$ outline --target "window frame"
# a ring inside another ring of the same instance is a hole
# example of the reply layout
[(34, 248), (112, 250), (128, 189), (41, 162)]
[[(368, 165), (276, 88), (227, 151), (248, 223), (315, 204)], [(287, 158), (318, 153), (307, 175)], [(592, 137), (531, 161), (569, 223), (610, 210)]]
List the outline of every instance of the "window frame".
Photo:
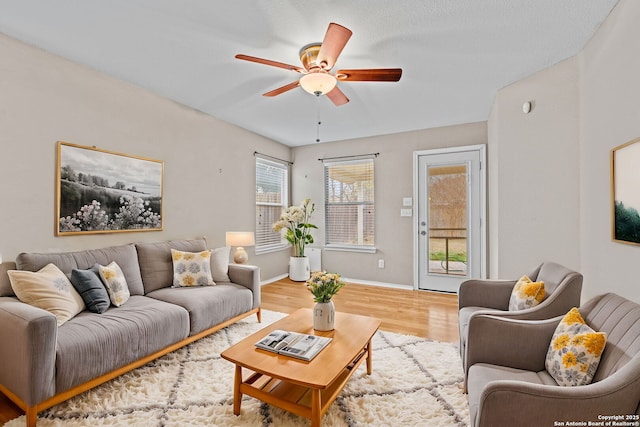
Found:
[[(284, 250), (290, 247), (289, 243), (280, 235), (279, 243), (270, 243), (271, 239), (262, 239), (263, 234), (259, 233), (260, 221), (260, 207), (269, 206), (280, 206), (277, 218), (273, 218), (269, 227), (276, 222), (283, 210), (287, 207), (289, 202), (290, 174), (290, 163), (286, 161), (282, 161), (275, 159), (262, 157), (256, 154), (255, 159), (255, 182), (256, 186), (255, 195), (255, 246), (255, 254), (262, 254)], [(268, 167), (273, 167), (282, 170), (284, 175), (280, 183), (281, 186), (280, 191), (281, 203), (258, 202), (258, 198), (259, 176), (258, 169), (260, 165)], [(274, 231), (273, 234), (281, 234)], [(276, 236), (271, 236), (272, 239)]]
[[(340, 251), (355, 252), (374, 253), (378, 250), (375, 245), (375, 236), (376, 232), (375, 221), (375, 156), (352, 156), (358, 158), (345, 158), (323, 159), (323, 178), (325, 206), (324, 213), (325, 242), (324, 249), (332, 251)], [(370, 244), (357, 244), (341, 242), (339, 243), (331, 243), (329, 236), (330, 229), (329, 224), (331, 220), (330, 208), (333, 206), (345, 206), (347, 205), (357, 205), (362, 206), (373, 205), (373, 217), (371, 220), (371, 225), (372, 229), (371, 234), (374, 241)], [(329, 190), (330, 186), (329, 179), (329, 168), (351, 164), (355, 166), (364, 164), (371, 163), (371, 181), (370, 200), (354, 201), (340, 203), (330, 202)]]

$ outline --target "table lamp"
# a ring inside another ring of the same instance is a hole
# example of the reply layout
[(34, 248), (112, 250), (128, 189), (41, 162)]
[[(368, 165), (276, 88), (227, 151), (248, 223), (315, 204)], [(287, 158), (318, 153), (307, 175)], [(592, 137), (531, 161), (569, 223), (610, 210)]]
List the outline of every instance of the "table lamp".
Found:
[(254, 232), (226, 232), (226, 245), (231, 246), (235, 246), (236, 248), (233, 259), (235, 263), (240, 264), (245, 264), (248, 260), (248, 254), (243, 247), (255, 245), (255, 239)]

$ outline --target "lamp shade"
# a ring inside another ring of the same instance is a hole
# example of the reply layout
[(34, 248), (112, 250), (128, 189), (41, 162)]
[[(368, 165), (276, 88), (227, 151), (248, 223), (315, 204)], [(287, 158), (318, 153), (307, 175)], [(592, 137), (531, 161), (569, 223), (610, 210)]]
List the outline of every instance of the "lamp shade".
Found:
[(250, 246), (255, 246), (255, 239), (254, 232), (235, 232), (226, 232), (226, 245), (231, 246), (241, 247)]

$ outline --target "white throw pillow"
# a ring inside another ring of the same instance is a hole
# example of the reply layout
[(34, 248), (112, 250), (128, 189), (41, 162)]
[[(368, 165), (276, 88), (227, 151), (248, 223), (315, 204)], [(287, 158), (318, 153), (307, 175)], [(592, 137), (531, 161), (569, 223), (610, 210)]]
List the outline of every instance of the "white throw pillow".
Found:
[(25, 303), (48, 311), (56, 316), (58, 327), (85, 309), (84, 302), (67, 277), (56, 265), (50, 263), (37, 272), (18, 270), (9, 270), (8, 273), (12, 289), (19, 300)]
[(102, 280), (108, 293), (112, 304), (117, 307), (122, 306), (130, 297), (130, 293), (126, 279), (121, 269), (116, 262), (112, 262), (106, 266), (98, 265), (101, 280)]
[(230, 254), (231, 246), (226, 246), (211, 250), (211, 269), (213, 280), (217, 282), (223, 282), (230, 281), (228, 274)]

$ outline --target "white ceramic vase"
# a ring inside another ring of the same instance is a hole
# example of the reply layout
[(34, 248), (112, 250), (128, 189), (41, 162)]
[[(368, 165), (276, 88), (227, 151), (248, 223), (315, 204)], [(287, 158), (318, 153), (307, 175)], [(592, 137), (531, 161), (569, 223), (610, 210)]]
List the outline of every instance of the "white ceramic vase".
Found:
[(295, 257), (291, 256), (289, 263), (289, 278), (294, 281), (307, 281), (310, 277), (310, 266), (308, 257)]
[(335, 311), (334, 303), (330, 301), (326, 303), (316, 303), (313, 310), (313, 329), (320, 331), (330, 331), (334, 329)]

